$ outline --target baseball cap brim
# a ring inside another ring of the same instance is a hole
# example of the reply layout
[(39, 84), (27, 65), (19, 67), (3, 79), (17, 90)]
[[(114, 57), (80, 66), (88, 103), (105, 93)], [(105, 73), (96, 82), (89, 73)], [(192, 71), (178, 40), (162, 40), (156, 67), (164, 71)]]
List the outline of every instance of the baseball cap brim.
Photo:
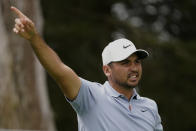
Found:
[(133, 53), (130, 55), (135, 54), (140, 58), (138, 59), (144, 59), (148, 57), (149, 55), (149, 54), (146, 50), (140, 49), (138, 49)]

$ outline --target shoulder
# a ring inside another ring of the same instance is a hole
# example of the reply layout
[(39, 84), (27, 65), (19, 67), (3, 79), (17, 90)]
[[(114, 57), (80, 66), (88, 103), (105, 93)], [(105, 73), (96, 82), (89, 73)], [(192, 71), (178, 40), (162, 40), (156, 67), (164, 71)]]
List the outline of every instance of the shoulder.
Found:
[(97, 82), (94, 82), (86, 80), (87, 79), (80, 78), (82, 84), (81, 85), (81, 86), (91, 88), (99, 88), (99, 90), (102, 86), (103, 88), (103, 85)]
[(86, 80), (82, 78), (80, 78), (82, 85), (81, 83), (81, 88), (87, 91), (91, 92), (91, 94), (98, 94), (104, 91), (102, 90), (104, 89), (102, 84), (98, 83), (99, 82), (94, 82)]

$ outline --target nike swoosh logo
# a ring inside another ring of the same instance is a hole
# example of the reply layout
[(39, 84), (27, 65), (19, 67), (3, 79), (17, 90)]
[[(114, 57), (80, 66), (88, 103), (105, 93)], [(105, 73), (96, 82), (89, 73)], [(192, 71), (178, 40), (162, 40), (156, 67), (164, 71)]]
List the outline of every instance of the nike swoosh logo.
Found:
[(127, 48), (132, 45), (123, 45), (123, 48)]
[(141, 112), (146, 112), (148, 110), (146, 109), (141, 109)]

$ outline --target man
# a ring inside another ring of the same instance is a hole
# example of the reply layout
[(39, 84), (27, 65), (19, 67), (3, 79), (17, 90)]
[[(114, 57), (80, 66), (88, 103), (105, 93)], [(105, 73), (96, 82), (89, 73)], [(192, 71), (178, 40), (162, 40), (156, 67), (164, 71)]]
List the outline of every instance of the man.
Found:
[(108, 79), (103, 85), (85, 80), (77, 76), (72, 69), (65, 65), (51, 48), (47, 46), (43, 40), (39, 35), (36, 30), (34, 23), (15, 7), (11, 7), (11, 10), (17, 14), (19, 18), (15, 19), (15, 26), (13, 29), (13, 31), (29, 41), (35, 53), (40, 61), (44, 67), (55, 80), (58, 84), (64, 94), (76, 112), (77, 114), (79, 131), (161, 131), (163, 130), (160, 117), (158, 113), (157, 105), (154, 101), (144, 97), (140, 97), (135, 88), (138, 84), (141, 78), (142, 73), (142, 69), (141, 60), (148, 56), (148, 52), (144, 50), (140, 49), (136, 49), (133, 43), (126, 39), (119, 39), (108, 44), (103, 51), (102, 55), (103, 65), (103, 70)]

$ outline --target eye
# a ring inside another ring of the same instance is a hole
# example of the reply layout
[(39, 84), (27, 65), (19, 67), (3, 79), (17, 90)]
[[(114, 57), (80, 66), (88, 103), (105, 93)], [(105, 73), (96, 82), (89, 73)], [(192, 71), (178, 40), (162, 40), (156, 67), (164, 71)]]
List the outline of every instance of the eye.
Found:
[(128, 60), (124, 60), (120, 62), (122, 63), (120, 64), (125, 65), (130, 63), (130, 61)]
[(140, 59), (136, 59), (135, 62), (135, 63), (140, 64), (141, 62), (141, 60)]

